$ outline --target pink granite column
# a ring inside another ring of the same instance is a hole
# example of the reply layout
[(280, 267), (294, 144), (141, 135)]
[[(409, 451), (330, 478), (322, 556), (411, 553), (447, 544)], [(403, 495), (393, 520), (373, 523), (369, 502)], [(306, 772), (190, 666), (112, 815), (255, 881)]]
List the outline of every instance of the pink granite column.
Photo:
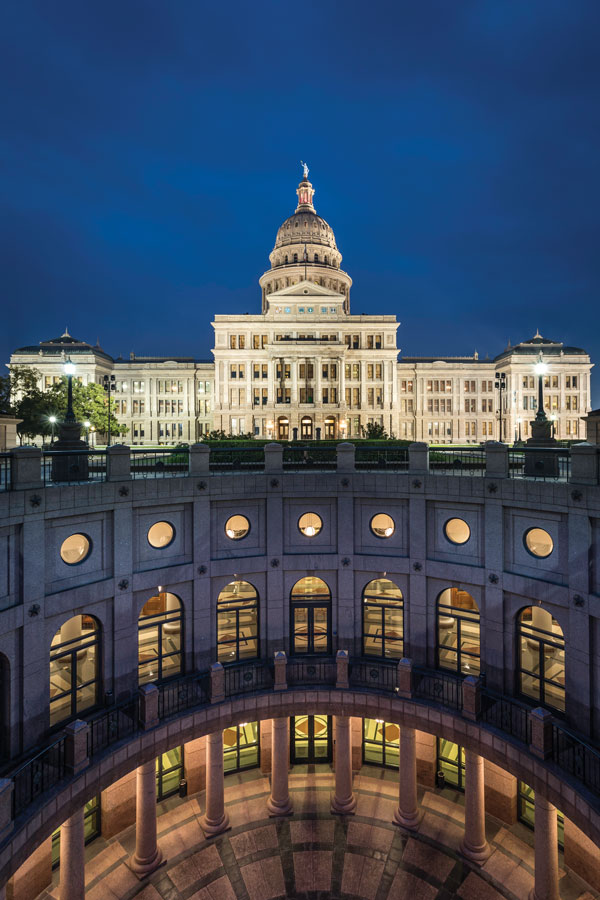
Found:
[(558, 850), (557, 837), (557, 808), (536, 791), (535, 796), (535, 875), (534, 886), (529, 895), (529, 900), (559, 900)]
[(354, 814), (356, 802), (352, 789), (352, 763), (351, 740), (351, 722), (348, 716), (335, 716), (335, 723), (336, 755), (335, 762), (335, 792), (331, 799), (331, 812), (339, 814)]
[(206, 807), (205, 814), (201, 818), (201, 825), (206, 836), (212, 836), (221, 833), (229, 828), (229, 818), (224, 806), (224, 771), (223, 748), (223, 735), (221, 730), (207, 735), (206, 744)]
[(482, 757), (475, 753), (465, 750), (465, 827), (464, 836), (460, 846), (460, 852), (470, 860), (481, 865), (489, 856), (491, 851), (485, 836), (484, 776), (484, 761)]
[(393, 818), (394, 823), (409, 829), (416, 829), (420, 818), (418, 809), (417, 792), (416, 745), (416, 734), (415, 729), (402, 726), (400, 730), (399, 751), (399, 802)]
[(157, 843), (156, 786), (156, 764), (154, 759), (137, 768), (136, 773), (136, 845), (135, 852), (129, 862), (130, 867), (140, 878), (148, 875), (160, 866), (162, 862), (162, 853)]
[(60, 900), (83, 900), (85, 893), (84, 825), (84, 808), (82, 807), (61, 825), (60, 834)]
[(293, 806), (290, 798), (288, 782), (289, 760), (289, 718), (273, 718), (272, 723), (272, 748), (271, 771), (271, 794), (267, 802), (267, 808), (270, 816), (284, 816), (293, 814)]

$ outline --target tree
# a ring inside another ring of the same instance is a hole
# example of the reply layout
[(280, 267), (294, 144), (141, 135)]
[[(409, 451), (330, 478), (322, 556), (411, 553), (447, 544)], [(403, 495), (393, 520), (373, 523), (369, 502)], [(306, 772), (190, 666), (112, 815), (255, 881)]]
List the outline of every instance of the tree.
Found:
[(50, 432), (50, 426), (46, 417), (46, 403), (43, 393), (38, 386), (41, 379), (41, 373), (34, 368), (26, 367), (11, 369), (8, 375), (0, 378), (0, 414), (13, 416), (22, 419), (21, 423), (16, 427), (21, 443), (24, 437), (32, 439), (38, 435), (46, 433), (44, 427)]
[[(110, 432), (112, 436), (127, 434), (128, 427), (118, 422), (115, 414), (116, 402), (112, 397), (108, 398), (102, 385), (94, 383), (84, 385), (73, 379), (73, 409), (77, 422), (89, 421), (98, 433), (108, 434), (108, 410), (110, 401)], [(66, 414), (67, 406), (67, 378), (63, 377), (60, 382), (55, 384), (52, 388), (43, 395), (46, 399), (47, 406), (60, 422)]]
[(368, 440), (388, 440), (389, 438), (384, 426), (380, 424), (369, 422), (363, 429), (363, 435)]

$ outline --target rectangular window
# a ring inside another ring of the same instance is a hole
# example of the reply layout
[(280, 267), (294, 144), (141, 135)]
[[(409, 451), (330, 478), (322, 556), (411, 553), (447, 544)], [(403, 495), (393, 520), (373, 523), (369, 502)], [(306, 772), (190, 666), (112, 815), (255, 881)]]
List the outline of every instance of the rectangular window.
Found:
[(156, 758), (156, 787), (157, 803), (177, 793), (179, 789), (179, 783), (183, 777), (184, 773), (184, 750), (183, 746), (178, 746), (162, 754)]
[(260, 764), (260, 730), (258, 721), (226, 728), (223, 733), (223, 758), (225, 775), (256, 767)]
[(133, 384), (133, 392), (136, 393), (143, 393), (145, 389), (145, 385), (144, 381), (135, 381), (134, 379)]
[(445, 783), (452, 786), (461, 791), (464, 791), (465, 773), (465, 759), (464, 748), (455, 743), (441, 738), (437, 738), (437, 768), (438, 772), (443, 773)]

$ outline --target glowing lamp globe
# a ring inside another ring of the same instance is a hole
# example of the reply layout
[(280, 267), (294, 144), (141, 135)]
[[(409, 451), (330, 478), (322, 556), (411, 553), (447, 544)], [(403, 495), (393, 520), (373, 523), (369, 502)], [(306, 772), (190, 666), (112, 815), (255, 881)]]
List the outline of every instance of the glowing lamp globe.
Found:
[(70, 361), (66, 361), (63, 368), (65, 374), (68, 376), (74, 375), (76, 371), (76, 367), (74, 363)]
[(541, 376), (546, 373), (548, 369), (548, 365), (543, 361), (539, 361), (539, 362), (535, 364), (534, 369), (536, 375)]

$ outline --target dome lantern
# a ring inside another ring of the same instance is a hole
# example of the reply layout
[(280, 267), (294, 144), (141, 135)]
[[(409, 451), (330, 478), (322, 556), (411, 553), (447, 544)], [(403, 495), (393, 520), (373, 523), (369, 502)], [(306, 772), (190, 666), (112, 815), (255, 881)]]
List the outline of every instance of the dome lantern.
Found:
[(298, 205), (295, 212), (308, 211), (316, 212), (313, 204), (314, 190), (312, 184), (308, 179), (308, 174), (309, 170), (306, 163), (302, 163), (304, 170), (303, 178), (296, 190), (298, 198)]

